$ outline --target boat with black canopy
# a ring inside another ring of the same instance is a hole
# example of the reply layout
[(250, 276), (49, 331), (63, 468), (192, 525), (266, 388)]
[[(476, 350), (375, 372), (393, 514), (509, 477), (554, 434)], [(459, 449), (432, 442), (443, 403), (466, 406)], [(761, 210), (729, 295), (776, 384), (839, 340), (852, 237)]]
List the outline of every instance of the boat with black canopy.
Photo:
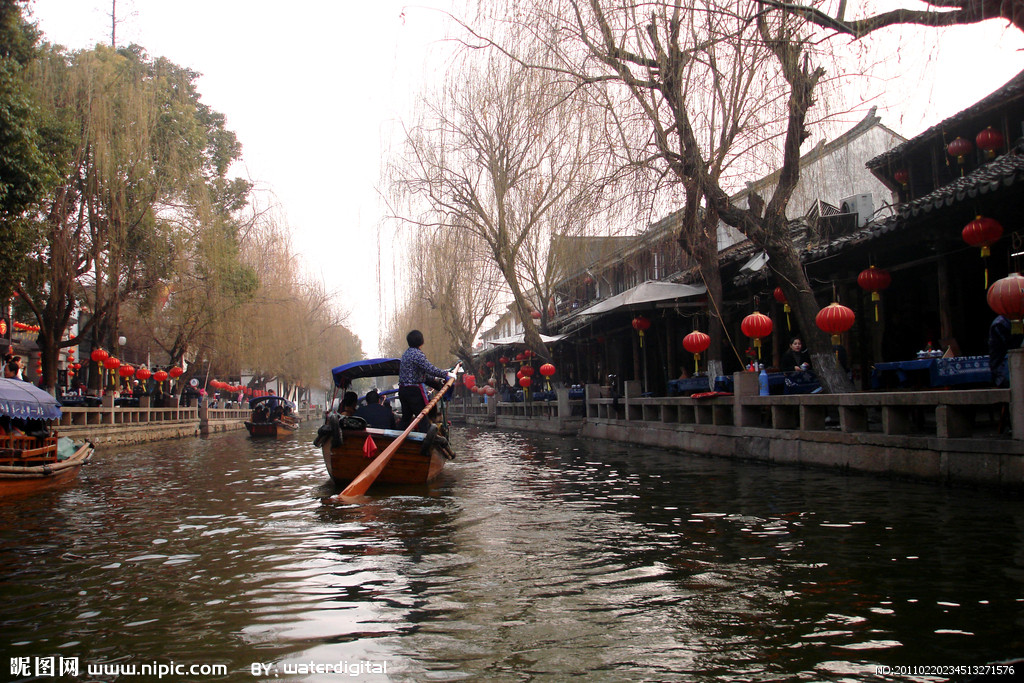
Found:
[(276, 395), (268, 395), (254, 398), (249, 401), (249, 406), (252, 412), (249, 420), (244, 422), (245, 426), (251, 437), (282, 437), (294, 434), (298, 428), (299, 420), (294, 416), (295, 403)]

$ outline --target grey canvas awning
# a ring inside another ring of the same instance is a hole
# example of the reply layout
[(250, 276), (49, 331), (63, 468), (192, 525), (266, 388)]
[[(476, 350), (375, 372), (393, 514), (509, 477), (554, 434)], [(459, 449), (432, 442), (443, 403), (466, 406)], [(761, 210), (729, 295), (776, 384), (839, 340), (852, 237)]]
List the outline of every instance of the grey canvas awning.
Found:
[[(515, 344), (525, 344), (523, 332), (519, 334), (492, 340), (488, 340), (484, 343), (496, 346)], [(566, 335), (556, 335), (552, 336), (540, 334), (540, 340), (546, 344), (557, 342)]]
[(585, 316), (606, 313), (625, 308), (638, 308), (645, 304), (683, 299), (700, 295), (706, 293), (706, 287), (702, 285), (693, 285), (656, 281), (647, 281), (619, 294), (606, 299), (577, 313), (580, 316)]

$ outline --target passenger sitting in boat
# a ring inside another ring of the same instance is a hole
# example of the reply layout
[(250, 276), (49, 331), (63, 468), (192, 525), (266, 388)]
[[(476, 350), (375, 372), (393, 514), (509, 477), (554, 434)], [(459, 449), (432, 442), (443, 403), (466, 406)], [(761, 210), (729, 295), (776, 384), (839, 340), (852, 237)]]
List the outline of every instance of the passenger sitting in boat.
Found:
[(261, 403), (254, 409), (250, 420), (254, 423), (264, 423), (268, 421), (268, 415), (266, 406)]
[(380, 404), (379, 394), (376, 389), (371, 389), (365, 396), (366, 405), (360, 407), (356, 410), (355, 415), (366, 420), (368, 426), (380, 429), (396, 429), (396, 422), (394, 414), (390, 408)]
[[(399, 372), (399, 397), (402, 407), (402, 418), (398, 427), (404, 430), (426, 406), (428, 402), (425, 383), (434, 378), (444, 380), (449, 378), (450, 373), (431, 364), (421, 349), (424, 343), (423, 333), (418, 330), (411, 330), (407, 336), (408, 348), (401, 358)], [(426, 432), (436, 413), (436, 407), (428, 415), (426, 420), (421, 420), (416, 427), (416, 431)]]
[(358, 397), (356, 393), (351, 391), (349, 391), (344, 394), (340, 409), (340, 414), (344, 416), (352, 416), (356, 414), (358, 403)]

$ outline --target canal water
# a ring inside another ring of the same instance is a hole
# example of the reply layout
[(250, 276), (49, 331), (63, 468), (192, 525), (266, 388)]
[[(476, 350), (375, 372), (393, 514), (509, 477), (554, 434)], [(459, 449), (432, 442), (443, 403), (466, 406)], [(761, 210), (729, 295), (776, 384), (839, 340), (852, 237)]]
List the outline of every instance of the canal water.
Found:
[[(453, 440), (460, 456), (432, 487), (384, 490), (355, 505), (324, 505), (320, 498), (335, 492), (311, 443), (316, 425), (307, 425), (291, 440), (250, 440), (244, 432), (99, 450), (76, 484), (59, 491), (0, 505), (0, 672), (22, 680), (115, 680), (111, 672), (172, 671), (162, 680), (429, 681), (879, 681), (875, 666), (893, 667), (888, 680), (948, 680), (922, 667), (981, 665), (1024, 655), (1024, 503), (1011, 496), (691, 456), (580, 440), (458, 428)], [(77, 666), (78, 676), (32, 678), (49, 666)]]

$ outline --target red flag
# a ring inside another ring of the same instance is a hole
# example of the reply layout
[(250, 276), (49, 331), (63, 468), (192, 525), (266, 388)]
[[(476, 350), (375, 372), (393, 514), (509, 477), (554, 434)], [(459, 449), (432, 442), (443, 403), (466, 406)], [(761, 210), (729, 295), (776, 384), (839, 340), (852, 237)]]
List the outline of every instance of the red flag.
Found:
[(372, 436), (368, 434), (364, 442), (363, 447), (363, 452), (367, 458), (373, 458), (378, 450), (376, 445), (372, 438)]

